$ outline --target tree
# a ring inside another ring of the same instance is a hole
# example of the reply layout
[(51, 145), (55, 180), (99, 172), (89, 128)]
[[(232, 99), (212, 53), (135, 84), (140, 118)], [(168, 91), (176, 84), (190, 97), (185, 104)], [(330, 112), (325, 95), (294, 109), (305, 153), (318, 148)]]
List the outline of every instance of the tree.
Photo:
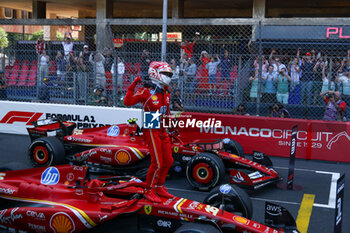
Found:
[(7, 34), (4, 29), (0, 27), (0, 48), (2, 48), (7, 47), (9, 42), (7, 36)]
[[(34, 32), (31, 37), (31, 40), (36, 40), (40, 38), (44, 38), (44, 32), (43, 30), (39, 30), (41, 31)], [(63, 34), (59, 31), (56, 31), (56, 39), (59, 41), (63, 40), (64, 38)]]
[(63, 34), (59, 31), (56, 31), (56, 38), (58, 41), (62, 41), (64, 38)]
[(40, 38), (44, 38), (44, 33), (43, 29), (39, 31), (33, 33), (31, 37), (31, 40), (38, 40)]

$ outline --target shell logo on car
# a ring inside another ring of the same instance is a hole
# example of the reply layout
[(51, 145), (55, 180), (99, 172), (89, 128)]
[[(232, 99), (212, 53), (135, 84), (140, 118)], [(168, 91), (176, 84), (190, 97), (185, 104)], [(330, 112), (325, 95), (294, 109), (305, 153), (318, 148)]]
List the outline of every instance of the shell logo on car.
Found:
[(248, 225), (249, 221), (249, 220), (243, 217), (239, 216), (234, 216), (233, 219), (239, 223), (241, 223), (247, 225)]
[(115, 158), (118, 164), (128, 164), (130, 162), (131, 158), (131, 157), (128, 151), (124, 150), (120, 150), (116, 152)]
[(73, 221), (71, 217), (67, 214), (63, 212), (58, 212), (51, 217), (50, 222), (50, 224), (51, 230), (52, 228), (55, 233), (70, 233), (74, 231), (75, 230), (75, 226)]

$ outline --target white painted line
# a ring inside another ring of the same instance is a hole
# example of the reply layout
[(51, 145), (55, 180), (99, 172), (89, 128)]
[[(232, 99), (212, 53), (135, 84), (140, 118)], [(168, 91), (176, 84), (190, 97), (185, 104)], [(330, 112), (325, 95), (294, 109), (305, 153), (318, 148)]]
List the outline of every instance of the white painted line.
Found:
[[(301, 169), (295, 168), (295, 170), (306, 171), (322, 174), (328, 174), (332, 175), (332, 178), (330, 187), (330, 191), (329, 195), (328, 204), (324, 204), (314, 203), (313, 206), (323, 208), (328, 208), (333, 209), (335, 208), (336, 196), (336, 189), (337, 181), (340, 177), (340, 173), (324, 171), (320, 171), (307, 169)], [(263, 201), (276, 202), (286, 204), (299, 205), (302, 203), (277, 200), (273, 200), (260, 198), (251, 197), (252, 200)], [(205, 194), (203, 192), (194, 190), (188, 190), (176, 188), (172, 188), (166, 187), (170, 190), (185, 192), (189, 192), (201, 194)], [(273, 168), (284, 169), (288, 169), (290, 168), (284, 167), (275, 167)]]
[[(333, 209), (335, 208), (336, 196), (336, 190), (337, 180), (339, 179), (340, 175), (341, 174), (336, 172), (320, 171), (309, 169), (307, 169), (295, 168), (295, 170), (311, 172), (313, 172), (321, 174), (328, 174), (332, 175), (331, 183), (330, 187), (330, 191), (329, 195), (328, 204), (324, 204), (314, 203), (313, 206), (318, 207), (325, 208), (329, 208)], [(274, 168), (283, 169), (290, 169), (287, 167), (276, 167)]]
[(328, 204), (329, 205), (314, 203), (314, 206), (319, 207), (327, 208), (331, 208), (335, 209), (336, 197), (336, 191), (337, 181), (340, 177), (340, 173), (332, 172), (320, 171), (316, 171), (316, 173), (324, 174), (328, 174), (332, 175), (331, 183), (330, 188)]
[[(312, 172), (316, 172), (316, 170), (308, 169), (299, 168), (295, 168), (295, 170), (303, 171)], [(287, 170), (290, 168), (286, 167), (275, 167), (275, 166), (272, 168), (283, 169)]]

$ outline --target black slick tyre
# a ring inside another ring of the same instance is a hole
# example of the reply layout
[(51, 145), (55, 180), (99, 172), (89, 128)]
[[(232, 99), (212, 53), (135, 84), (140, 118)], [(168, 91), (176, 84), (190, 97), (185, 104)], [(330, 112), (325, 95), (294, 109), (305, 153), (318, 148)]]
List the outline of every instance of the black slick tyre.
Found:
[(39, 138), (33, 141), (30, 145), (28, 151), (28, 156), (30, 161), (34, 168), (35, 167), (45, 167), (55, 165), (63, 164), (65, 161), (65, 152), (63, 143), (57, 138), (55, 137), (47, 137), (45, 138)]
[(225, 174), (225, 167), (223, 162), (220, 157), (215, 154), (209, 153), (200, 153), (192, 158), (188, 163), (186, 167), (186, 176), (188, 181), (192, 186), (195, 189), (203, 191), (207, 191), (210, 190), (221, 183), (224, 178)]
[(195, 223), (187, 223), (183, 225), (176, 230), (175, 233), (219, 233), (220, 231), (214, 226), (209, 224)]

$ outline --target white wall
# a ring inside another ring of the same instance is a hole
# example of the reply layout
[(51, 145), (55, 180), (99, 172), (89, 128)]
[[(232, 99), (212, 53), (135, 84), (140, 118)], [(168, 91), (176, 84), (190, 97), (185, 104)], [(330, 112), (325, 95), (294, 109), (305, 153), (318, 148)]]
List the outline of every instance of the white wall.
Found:
[(120, 108), (110, 107), (83, 106), (75, 105), (54, 104), (36, 103), (21, 102), (5, 101), (0, 101), (0, 133), (21, 134), (27, 134), (26, 128), (31, 126), (30, 122), (39, 119), (43, 119), (55, 117), (59, 114), (63, 117), (64, 120), (75, 122), (78, 128), (94, 127), (107, 124), (115, 124), (126, 123), (129, 118), (138, 118), (138, 124), (141, 125), (141, 110), (139, 109)]

